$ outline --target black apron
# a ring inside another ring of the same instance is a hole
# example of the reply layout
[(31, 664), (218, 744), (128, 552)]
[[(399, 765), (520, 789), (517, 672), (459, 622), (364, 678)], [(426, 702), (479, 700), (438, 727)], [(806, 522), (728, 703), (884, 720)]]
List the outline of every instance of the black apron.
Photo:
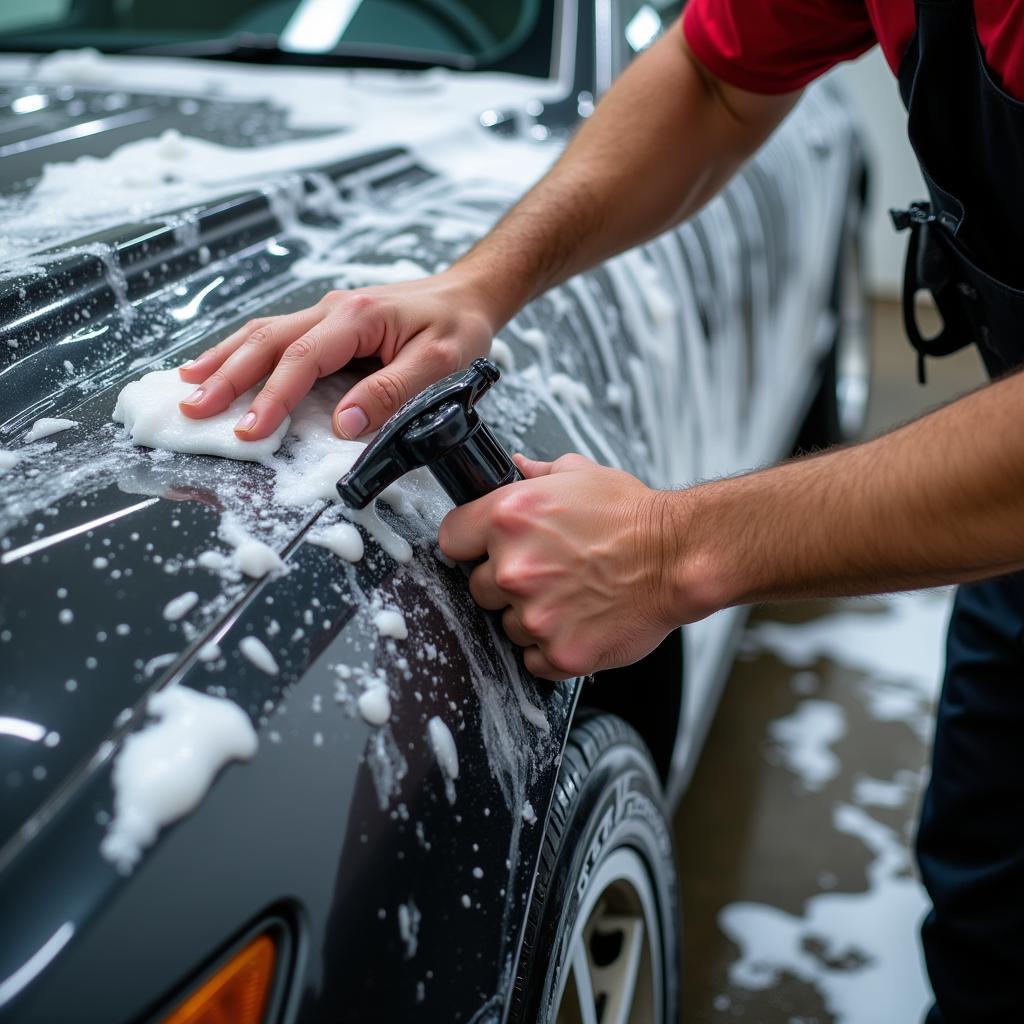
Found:
[[(932, 774), (922, 810), (917, 850), (921, 874), (933, 904), (921, 932), (936, 1001), (927, 1024), (1001, 1024), (1024, 1019), (1024, 573), (959, 588), (949, 631), (945, 678), (938, 712)], [(919, 355), (919, 376), (923, 379), (925, 356), (947, 354), (976, 341), (990, 376), (1005, 374), (1024, 361), (1024, 105), (1002, 90), (987, 67), (977, 34), (971, 0), (916, 0), (917, 31), (899, 70), (900, 91), (908, 111), (909, 135), (924, 174), (931, 200), (894, 215), (897, 226), (911, 228), (904, 291), (904, 313), (908, 334)], [(938, 338), (923, 339), (914, 318), (913, 297), (920, 288), (932, 291), (945, 325)]]
[[(923, 378), (924, 356), (944, 356), (976, 341), (990, 376), (1001, 375), (1024, 361), (1024, 104), (1000, 89), (989, 71), (975, 29), (972, 0), (916, 0), (917, 30), (898, 71), (901, 95), (908, 112), (908, 133), (929, 191), (930, 202), (913, 204), (908, 211), (892, 211), (895, 226), (911, 230), (903, 292), (904, 315), (908, 336), (918, 352), (920, 373)], [(914, 316), (913, 297), (920, 290), (931, 290), (946, 326), (939, 336), (928, 340), (921, 335)]]

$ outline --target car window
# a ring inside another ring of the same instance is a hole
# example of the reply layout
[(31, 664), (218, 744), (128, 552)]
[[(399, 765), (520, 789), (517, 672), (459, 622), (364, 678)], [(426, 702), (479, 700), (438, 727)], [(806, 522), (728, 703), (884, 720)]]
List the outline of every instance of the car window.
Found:
[(41, 50), (85, 46), (113, 52), (214, 39), (269, 39), (288, 54), (328, 54), (339, 47), (366, 44), (379, 48), (458, 55), (487, 66), (507, 57), (530, 38), (541, 14), (542, 0), (363, 0), (101, 0), (0, 0), (0, 47)]

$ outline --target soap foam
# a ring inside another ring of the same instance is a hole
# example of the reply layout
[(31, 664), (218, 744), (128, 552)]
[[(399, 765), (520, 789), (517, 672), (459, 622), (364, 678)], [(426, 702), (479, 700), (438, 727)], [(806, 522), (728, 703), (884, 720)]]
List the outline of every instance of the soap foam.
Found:
[(428, 737), (436, 759), (444, 777), (446, 796), (450, 803), (454, 803), (456, 798), (454, 782), (459, 776), (459, 766), (457, 749), (452, 735), (447, 725), (438, 717), (434, 716), (428, 721)]
[(113, 765), (114, 815), (99, 849), (103, 856), (115, 864), (120, 872), (127, 874), (138, 861), (143, 850), (153, 843), (160, 829), (184, 816), (198, 805), (221, 769), (232, 760), (247, 760), (255, 754), (259, 742), (251, 722), (239, 706), (226, 698), (214, 697), (174, 684), (150, 696), (146, 711), (158, 720), (126, 738)]
[(275, 576), (282, 575), (288, 571), (288, 566), (274, 549), (266, 543), (252, 536), (236, 517), (226, 514), (222, 517), (219, 534), (235, 548), (229, 563), (234, 569), (243, 573), (251, 578), (261, 578), (269, 574)]
[(118, 396), (113, 415), (114, 420), (124, 425), (133, 443), (140, 446), (192, 454), (210, 455), (245, 461), (263, 461), (280, 447), (288, 428), (288, 417), (269, 437), (256, 441), (242, 441), (234, 433), (234, 426), (249, 408), (259, 389), (252, 389), (240, 396), (222, 413), (203, 419), (190, 419), (181, 413), (177, 405), (195, 390), (195, 386), (182, 381), (176, 369), (151, 372), (124, 387)]
[(365, 721), (374, 726), (382, 726), (390, 719), (391, 711), (389, 691), (386, 683), (382, 681), (371, 684), (359, 697), (357, 701), (358, 710)]
[(71, 419), (43, 417), (35, 421), (30, 429), (24, 437), (24, 443), (29, 444), (59, 432), (67, 430), (78, 425), (77, 421)]
[(356, 563), (364, 556), (364, 546), (362, 538), (357, 528), (349, 522), (335, 523), (312, 534), (308, 538), (310, 543), (324, 547), (350, 562)]
[(196, 592), (188, 591), (169, 601), (163, 609), (163, 617), (167, 620), (173, 622), (179, 620), (195, 607), (199, 600)]
[(265, 645), (259, 638), (252, 636), (246, 636), (239, 643), (239, 649), (245, 658), (260, 670), (269, 675), (276, 676), (279, 671), (276, 661), (271, 653)]
[(808, 699), (800, 702), (793, 713), (769, 724), (769, 733), (785, 766), (798, 777), (803, 787), (809, 791), (818, 791), (839, 774), (841, 764), (832, 747), (846, 735), (846, 715), (841, 705), (826, 700)]
[(351, 288), (372, 285), (400, 283), (406, 281), (426, 278), (429, 272), (410, 259), (399, 259), (392, 262), (376, 264), (359, 264), (344, 262), (334, 262), (328, 259), (303, 258), (292, 266), (291, 271), (295, 276), (305, 279), (317, 279), (325, 277), (332, 277), (338, 279), (338, 284)]
[(389, 637), (399, 640), (405, 640), (408, 636), (408, 631), (403, 614), (396, 609), (389, 608), (377, 612), (374, 616), (374, 624), (382, 637)]
[(204, 644), (199, 650), (197, 655), (200, 661), (207, 662), (215, 661), (221, 657), (221, 650), (216, 642), (211, 641)]
[(421, 919), (421, 914), (413, 899), (410, 898), (409, 902), (398, 905), (398, 917), (399, 933), (405, 947), (405, 959), (411, 959), (416, 955), (418, 944), (418, 932)]

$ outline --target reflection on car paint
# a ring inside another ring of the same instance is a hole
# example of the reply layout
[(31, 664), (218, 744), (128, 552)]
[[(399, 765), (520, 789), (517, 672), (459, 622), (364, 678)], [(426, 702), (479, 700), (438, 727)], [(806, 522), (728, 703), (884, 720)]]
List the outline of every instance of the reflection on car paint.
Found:
[[(398, 149), (377, 130), (322, 133), (299, 146), (287, 112), (266, 104), (266, 142), (293, 141), (210, 181), (189, 180), (189, 159), (224, 165), (225, 149), (168, 133), (94, 164), (46, 170), (37, 193), (4, 200), (5, 231), (25, 227), (21, 252), (110, 223), (110, 205), (40, 219), (39, 200), (78, 193), (83, 176), (117, 174), (128, 189), (133, 168), (161, 169), (138, 183), (138, 228), (118, 239), (57, 248), (3, 273), (0, 428), (19, 461), (6, 472), (0, 512), (0, 554), (9, 554), (14, 587), (49, 585), (57, 572), (65, 597), (40, 594), (36, 612), (65, 628), (63, 650), (45, 658), (27, 642), (26, 658), (45, 663), (65, 692), (89, 700), (98, 729), (62, 729), (65, 761), (17, 804), (20, 846), (61, 809), (59, 783), (87, 759), (124, 705), (123, 690), (105, 693), (98, 675), (134, 681), (132, 705), (111, 734), (125, 748), (155, 694), (182, 683), (235, 701), (270, 741), (244, 770), (255, 773), (276, 747), (307, 758), (343, 736), (362, 750), (355, 807), (338, 870), (359, 862), (368, 829), (377, 828), (374, 850), (431, 856), (413, 800), (426, 800), (418, 773), (430, 757), (461, 863), (489, 821), (508, 855), (500, 884), (501, 943), (496, 992), (508, 983), (530, 865), (519, 865), (520, 831), (538, 823), (546, 778), (554, 768), (573, 687), (541, 687), (527, 675), (495, 622), (472, 605), (461, 570), (439, 561), (433, 546), (446, 501), (414, 477), (353, 525), (330, 500), (339, 465), (302, 466), (303, 447), (322, 464), (331, 410), (344, 382), (322, 381), (309, 401), (321, 425), (287, 442), (273, 465), (253, 466), (138, 449), (108, 420), (116, 391), (144, 371), (173, 366), (252, 317), (285, 312), (312, 303), (327, 289), (406, 279), (443, 268), (494, 222), (557, 150), (556, 145), (446, 138), (447, 153), (407, 135)], [(846, 111), (827, 90), (812, 90), (786, 127), (716, 201), (688, 225), (547, 293), (504, 328), (494, 351), (508, 372), (500, 388), (485, 399), (485, 414), (507, 445), (547, 459), (571, 447), (665, 487), (740, 469), (776, 456), (818, 353), (818, 315), (830, 273), (830, 245), (847, 193), (842, 173), (822, 174), (801, 137), (810, 123), (840, 135), (849, 130)], [(207, 555), (231, 522), (291, 569), (256, 580)], [(296, 695), (334, 695), (343, 720), (300, 737), (281, 726)], [(411, 897), (392, 906), (405, 955), (443, 922), (413, 916)], [(25, 445), (24, 429), (50, 411), (74, 413), (80, 427), (48, 443)], [(345, 526), (357, 528), (364, 557), (351, 560), (304, 541)], [(475, 794), (493, 783), (497, 800), (472, 808), (454, 789), (478, 736), (483, 757), (472, 764)], [(687, 641), (697, 677), (718, 658), (716, 626), (693, 629)], [(111, 808), (111, 748), (76, 785), (93, 788)], [(409, 638), (380, 636), (372, 618), (385, 603), (401, 611)], [(132, 601), (136, 592), (161, 609), (189, 593), (191, 608), (161, 621)], [(230, 116), (214, 102), (203, 105), (196, 123), (224, 123)], [(373, 142), (381, 152), (353, 170), (344, 161)], [(6, 643), (25, 644), (28, 627), (13, 621)], [(58, 569), (55, 547), (28, 547), (64, 534)], [(483, 998), (479, 1020), (497, 1011), (497, 996)], [(158, 112), (185, 101), (164, 97), (150, 106)], [(409, 975), (418, 999), (430, 979)], [(124, 513), (124, 494), (146, 496)], [(100, 613), (129, 627), (120, 637)], [(462, 910), (481, 909), (467, 891)], [(172, 196), (183, 209), (163, 214)], [(355, 897), (346, 910), (361, 920)]]

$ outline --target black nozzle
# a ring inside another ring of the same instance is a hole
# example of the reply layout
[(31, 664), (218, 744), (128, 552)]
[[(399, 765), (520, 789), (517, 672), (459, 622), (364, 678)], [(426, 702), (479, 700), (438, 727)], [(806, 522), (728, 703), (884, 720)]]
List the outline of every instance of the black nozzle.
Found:
[(508, 454), (475, 410), (476, 401), (501, 377), (497, 365), (480, 357), (468, 369), (454, 373), (424, 390), (395, 413), (337, 484), (338, 493), (346, 505), (358, 509), (363, 508), (399, 477), (416, 468), (427, 467), (456, 504), (464, 504), (521, 477)]

